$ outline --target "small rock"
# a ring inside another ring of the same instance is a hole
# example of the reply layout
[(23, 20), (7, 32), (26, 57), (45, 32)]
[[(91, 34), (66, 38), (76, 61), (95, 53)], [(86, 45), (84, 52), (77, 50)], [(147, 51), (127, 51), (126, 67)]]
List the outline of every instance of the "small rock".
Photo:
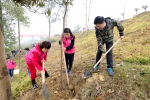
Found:
[(143, 71), (144, 69), (145, 68), (140, 69)]
[(54, 94), (57, 94), (58, 92), (59, 91), (55, 91)]
[(104, 76), (103, 75), (99, 75), (100, 82), (101, 81), (105, 81)]
[(94, 80), (97, 80), (98, 78), (98, 73), (95, 73), (92, 75)]
[(117, 67), (123, 66), (123, 62), (119, 62), (121, 63), (117, 63), (116, 66)]
[(103, 97), (99, 96), (94, 100), (105, 100)]
[(108, 95), (114, 92), (114, 90), (109, 89), (106, 93), (106, 95)]
[(91, 78), (86, 79), (86, 83), (90, 83), (94, 81), (93, 77), (89, 77)]
[(74, 99), (76, 98), (72, 99), (70, 100), (80, 100), (78, 99)]
[(128, 78), (129, 76), (127, 73), (126, 77)]
[(51, 81), (50, 84), (53, 84), (55, 82)]
[(71, 84), (69, 84), (69, 88), (71, 91), (74, 90), (74, 86)]
[(133, 78), (136, 79), (136, 75), (134, 75)]
[(75, 93), (76, 95), (79, 91), (80, 90), (79, 86), (75, 86)]
[(131, 70), (136, 71), (138, 69), (133, 69)]

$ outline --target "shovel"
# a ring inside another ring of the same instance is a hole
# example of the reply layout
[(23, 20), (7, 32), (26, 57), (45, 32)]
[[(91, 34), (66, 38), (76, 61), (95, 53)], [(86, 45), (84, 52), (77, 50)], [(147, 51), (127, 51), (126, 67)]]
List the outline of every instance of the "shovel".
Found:
[[(46, 86), (45, 83), (45, 74), (43, 72), (42, 77), (42, 85), (43, 89), (42, 94), (45, 100), (50, 100), (50, 95), (49, 91)], [(44, 60), (43, 62), (43, 71), (44, 69)]]
[[(85, 71), (84, 73), (84, 77), (85, 79), (91, 77), (92, 76), (92, 72), (94, 71)], [(105, 54), (106, 55), (116, 44), (120, 41), (120, 37), (113, 45)], [(93, 68), (95, 69), (96, 66), (100, 63), (103, 58), (103, 56), (102, 56), (99, 61), (95, 64)]]

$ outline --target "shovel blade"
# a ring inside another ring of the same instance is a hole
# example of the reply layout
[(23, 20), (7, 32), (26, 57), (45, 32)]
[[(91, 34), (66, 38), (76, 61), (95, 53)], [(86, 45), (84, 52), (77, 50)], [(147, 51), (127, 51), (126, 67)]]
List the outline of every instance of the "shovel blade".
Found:
[(85, 71), (84, 73), (84, 77), (87, 78), (92, 77), (92, 72), (90, 71)]
[(45, 100), (50, 100), (50, 95), (49, 91), (46, 86), (47, 85), (43, 84), (43, 89), (42, 94)]

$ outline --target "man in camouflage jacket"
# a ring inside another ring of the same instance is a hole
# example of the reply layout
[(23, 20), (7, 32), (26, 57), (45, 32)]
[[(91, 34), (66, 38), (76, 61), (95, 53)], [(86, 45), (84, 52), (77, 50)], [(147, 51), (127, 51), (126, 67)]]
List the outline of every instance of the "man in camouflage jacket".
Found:
[[(96, 59), (96, 62), (98, 62), (102, 55), (105, 58), (105, 55), (106, 57), (107, 59), (107, 69), (108, 73), (110, 76), (114, 75), (113, 68), (113, 54), (112, 50), (106, 55), (105, 54), (105, 51), (103, 45), (106, 44), (106, 50), (108, 50), (113, 44), (113, 38), (114, 36), (113, 31), (115, 26), (116, 26), (119, 32), (120, 37), (121, 39), (124, 38), (124, 32), (123, 34), (124, 28), (120, 22), (115, 20), (108, 17), (109, 18), (105, 18), (102, 16), (97, 16), (94, 21), (96, 32), (95, 32), (97, 40), (98, 48)], [(98, 70), (99, 64), (95, 67), (94, 71)]]

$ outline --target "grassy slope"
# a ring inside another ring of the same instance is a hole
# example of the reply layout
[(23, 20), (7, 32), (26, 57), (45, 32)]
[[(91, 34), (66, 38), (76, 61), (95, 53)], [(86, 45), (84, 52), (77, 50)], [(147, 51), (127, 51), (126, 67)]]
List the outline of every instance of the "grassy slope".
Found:
[[(123, 23), (125, 28), (125, 38), (119, 42), (119, 44), (114, 48), (114, 52), (115, 64), (122, 61), (126, 61), (122, 67), (116, 67), (115, 70), (115, 76), (111, 79), (107, 74), (106, 70), (106, 65), (104, 61), (103, 62), (101, 66), (101, 71), (100, 75), (104, 75), (105, 79), (104, 83), (98, 80), (98, 82), (101, 87), (101, 91), (96, 93), (95, 89), (94, 89), (96, 85), (94, 80), (92, 84), (93, 85), (88, 85), (83, 89), (90, 90), (83, 93), (78, 93), (80, 94), (79, 98), (81, 98), (81, 95), (83, 100), (88, 100), (86, 99), (91, 100), (95, 98), (99, 95), (103, 97), (107, 100), (112, 100), (110, 99), (118, 100), (122, 99), (127, 100), (131, 99), (132, 100), (143, 100), (149, 98), (150, 98), (149, 88), (150, 88), (149, 84), (150, 68), (148, 67), (150, 62), (150, 58), (147, 56), (150, 55), (149, 49), (150, 50), (149, 44), (150, 46), (150, 16), (150, 12), (146, 12), (144, 13), (139, 15), (126, 21)], [(94, 65), (97, 48), (96, 38), (95, 37), (94, 30), (93, 30), (91, 31), (90, 31), (88, 37), (83, 34), (77, 34), (76, 37), (76, 49), (75, 60), (73, 70), (74, 73), (76, 69), (77, 70), (90, 69)], [(56, 50), (50, 51), (50, 59), (46, 64), (47, 67), (49, 65), (48, 69), (50, 70), (50, 71), (54, 69), (58, 66), (59, 67), (60, 55), (58, 47), (59, 47), (57, 43), (52, 44), (57, 45), (55, 49)], [(15, 76), (16, 78), (12, 80), (12, 84), (13, 94), (17, 93), (18, 92), (14, 89), (18, 87), (15, 84), (21, 79), (17, 76)], [(106, 95), (106, 91), (108, 90), (111, 89), (115, 92), (109, 95)], [(118, 37), (118, 33), (115, 29), (114, 35), (115, 33), (115, 41)], [(142, 72), (149, 73), (147, 74), (142, 76), (138, 73)], [(23, 82), (21, 86), (27, 86), (26, 85), (26, 81), (25, 83)], [(27, 83), (29, 83), (28, 77), (27, 79), (23, 78), (24, 80), (28, 80)], [(24, 87), (23, 90), (27, 88), (25, 87)], [(145, 66), (143, 65), (141, 64), (145, 64)], [(23, 75), (25, 74), (24, 72)]]
[[(143, 64), (149, 64), (150, 62), (150, 57), (147, 55), (150, 55), (150, 51), (149, 53), (150, 47), (149, 48), (150, 42), (150, 33), (149, 35), (150, 31), (150, 12), (144, 12), (146, 13), (138, 14), (140, 15), (136, 16), (135, 17), (130, 19), (125, 22), (124, 21), (125, 31), (125, 35), (126, 37), (122, 42), (123, 45), (120, 51), (121, 51), (119, 54), (122, 56), (125, 61), (132, 62), (137, 62)], [(118, 46), (120, 46), (119, 44)], [(122, 55), (121, 53), (122, 52)]]

